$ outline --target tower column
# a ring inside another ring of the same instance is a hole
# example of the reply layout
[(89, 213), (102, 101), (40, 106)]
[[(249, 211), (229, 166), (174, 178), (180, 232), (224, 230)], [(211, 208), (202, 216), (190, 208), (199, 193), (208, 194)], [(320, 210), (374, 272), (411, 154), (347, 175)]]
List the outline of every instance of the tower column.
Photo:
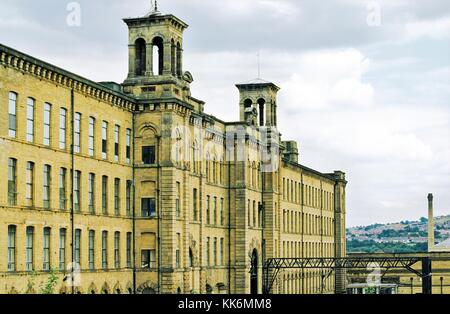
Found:
[(173, 76), (177, 76), (177, 48), (175, 44), (173, 43), (172, 42), (171, 49), (171, 68), (172, 74)]
[(154, 75), (153, 70), (153, 45), (152, 43), (148, 43), (146, 46), (146, 76), (152, 76)]
[(163, 75), (171, 75), (171, 50), (172, 50), (171, 46), (171, 42), (165, 42), (163, 48), (164, 51), (163, 56)]
[(135, 77), (136, 65), (136, 49), (134, 44), (128, 46), (129, 48), (129, 72), (128, 77), (131, 78), (131, 77)]

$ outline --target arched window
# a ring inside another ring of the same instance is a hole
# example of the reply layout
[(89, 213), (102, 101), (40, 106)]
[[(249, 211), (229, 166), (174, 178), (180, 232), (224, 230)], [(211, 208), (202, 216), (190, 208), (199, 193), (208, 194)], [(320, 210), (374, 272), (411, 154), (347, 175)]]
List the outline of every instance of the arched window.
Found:
[(183, 152), (183, 144), (182, 137), (179, 130), (177, 128), (175, 135), (175, 162), (177, 165), (181, 165), (182, 164)]
[(140, 38), (136, 40), (135, 45), (136, 57), (136, 61), (135, 66), (136, 64), (136, 69), (135, 71), (137, 76), (142, 76), (145, 74), (146, 70), (146, 43), (144, 39)]
[(257, 186), (256, 175), (256, 166), (254, 161), (252, 164), (252, 178), (253, 176), (252, 181), (254, 183), (252, 183), (255, 188)]
[(199, 173), (200, 166), (199, 151), (199, 147), (197, 141), (195, 140), (193, 144), (193, 169), (194, 173)]
[(248, 108), (252, 107), (252, 100), (250, 99), (246, 99), (244, 102), (244, 108)]
[(260, 126), (265, 126), (265, 112), (264, 114), (265, 106), (265, 100), (261, 98), (261, 99), (258, 100), (259, 110), (259, 122)]
[(153, 46), (153, 73), (156, 75), (161, 75), (163, 74), (164, 62), (164, 46), (163, 39), (160, 37), (155, 37), (152, 42)]
[(177, 71), (177, 76), (180, 77), (183, 75), (182, 64), (182, 50), (181, 45), (178, 41), (177, 46), (177, 50), (176, 48), (177, 54), (177, 58), (176, 56), (177, 63), (176, 67)]
[(171, 41), (171, 67), (172, 75), (175, 76), (177, 75), (177, 48), (173, 39)]
[(249, 159), (248, 161), (247, 176), (248, 177), (249, 185), (252, 186), (252, 179), (251, 164)]
[(205, 164), (206, 170), (205, 168), (206, 172), (206, 178), (208, 182), (210, 179), (210, 172), (209, 155), (207, 152), (206, 157), (206, 166)]
[(212, 169), (213, 167), (212, 172), (213, 172), (212, 177), (212, 182), (216, 183), (217, 181), (217, 172), (216, 159), (217, 158), (213, 157), (212, 162)]
[(223, 184), (224, 184), (224, 163), (222, 159), (220, 161), (220, 183)]
[(189, 267), (194, 267), (194, 262), (193, 253), (191, 248), (189, 248)]

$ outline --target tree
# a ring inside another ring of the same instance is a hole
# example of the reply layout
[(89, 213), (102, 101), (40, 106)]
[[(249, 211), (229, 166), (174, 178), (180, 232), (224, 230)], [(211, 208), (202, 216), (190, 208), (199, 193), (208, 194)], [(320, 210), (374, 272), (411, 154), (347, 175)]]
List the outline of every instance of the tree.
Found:
[[(58, 281), (58, 277), (57, 277), (55, 269), (51, 269), (51, 271), (50, 271), (46, 282), (44, 282), (40, 285), (40, 289), (39, 293), (42, 294), (54, 294), (54, 290)], [(33, 272), (30, 272), (30, 276), (28, 279), (27, 285), (27, 289), (24, 294), (34, 293), (35, 282), (37, 277), (37, 273), (35, 271), (31, 271)]]
[(54, 294), (54, 290), (58, 281), (58, 278), (54, 269), (51, 269), (49, 276), (46, 283), (43, 285), (41, 285), (41, 294)]

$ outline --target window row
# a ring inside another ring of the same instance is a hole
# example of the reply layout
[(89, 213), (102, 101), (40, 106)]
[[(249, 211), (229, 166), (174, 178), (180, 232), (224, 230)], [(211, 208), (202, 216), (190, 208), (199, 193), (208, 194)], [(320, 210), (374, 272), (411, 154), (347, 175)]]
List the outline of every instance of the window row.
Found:
[(214, 237), (215, 238), (208, 237), (207, 236), (205, 245), (206, 249), (206, 265), (209, 266), (225, 266), (224, 259), (225, 242), (224, 238), (220, 238)]
[[(108, 159), (109, 154), (113, 155), (115, 163), (121, 161), (121, 127), (117, 124), (113, 126), (113, 145), (109, 145), (109, 122), (105, 121), (97, 122), (95, 118), (90, 116), (88, 119), (87, 135), (88, 137), (86, 153), (91, 157), (97, 156), (97, 149), (101, 154), (101, 158)], [(46, 146), (52, 146), (53, 141), (52, 136), (54, 128), (58, 128), (58, 140), (58, 149), (65, 150), (71, 147), (67, 144), (69, 135), (67, 131), (69, 127), (68, 110), (62, 107), (56, 108), (48, 103), (44, 103), (41, 113), (42, 115), (42, 144)], [(38, 109), (34, 98), (28, 97), (26, 101), (26, 135), (26, 141), (33, 143), (37, 143), (35, 136), (38, 124), (36, 120)], [(14, 92), (10, 92), (8, 106), (8, 136), (12, 138), (17, 138), (18, 128), (21, 124), (18, 121), (18, 94)], [(82, 113), (76, 112), (73, 117), (73, 151), (78, 154), (82, 153), (82, 136), (83, 132), (82, 121)], [(131, 156), (132, 132), (128, 127), (125, 131), (125, 143), (124, 155), (126, 163), (130, 163)], [(101, 127), (101, 142), (96, 140), (98, 127)], [(58, 121), (53, 121), (56, 114), (58, 114)], [(57, 110), (57, 113), (53, 113), (52, 110)]]
[(332, 211), (334, 207), (333, 203), (334, 193), (328, 192), (315, 187), (300, 183), (290, 179), (282, 178), (282, 194), (283, 200), (297, 204), (301, 204), (302, 200), (304, 205), (316, 208), (320, 208)]
[[(224, 207), (224, 198), (213, 197), (207, 194), (206, 199), (206, 219), (205, 221), (207, 225), (218, 226), (226, 226)], [(192, 220), (196, 222), (200, 222), (202, 220), (202, 216), (199, 210), (199, 200), (198, 202), (199, 196), (198, 189), (194, 187), (192, 196), (193, 204), (192, 202), (193, 209), (192, 216)]]
[(329, 217), (321, 216), (312, 214), (302, 213), (296, 211), (290, 210), (283, 210), (283, 233), (292, 233), (301, 234), (301, 233), (313, 235), (319, 235), (332, 236), (334, 233), (334, 219)]
[[(334, 257), (334, 243), (307, 242), (302, 243), (301, 241), (282, 241), (282, 258), (298, 258), (303, 257), (307, 258), (314, 257)], [(277, 241), (275, 244), (275, 248), (277, 248)], [(278, 252), (275, 252), (276, 256)]]
[[(9, 225), (7, 239), (7, 271), (12, 272), (23, 270), (18, 268), (18, 260), (21, 256), (25, 256), (24, 271), (33, 271), (38, 270), (49, 271), (52, 269), (59, 269), (59, 271), (65, 271), (69, 261), (68, 256), (71, 254), (70, 249), (70, 236), (67, 229), (63, 228), (54, 231), (49, 227), (45, 227), (42, 231), (32, 226), (27, 226), (25, 230), (21, 231), (16, 225)], [(100, 268), (106, 270), (111, 268), (118, 269), (122, 268), (122, 257), (121, 252), (123, 239), (120, 232), (114, 232), (111, 239), (108, 231), (102, 231), (97, 235), (96, 231), (92, 230), (88, 231), (87, 243), (83, 243), (82, 232), (80, 229), (76, 229), (74, 235), (74, 261), (83, 269), (95, 270)], [(132, 268), (132, 232), (127, 232), (125, 240), (125, 268)], [(17, 238), (22, 236), (17, 232), (25, 232), (25, 247), (17, 247)], [(87, 265), (82, 265), (82, 254), (87, 254)], [(109, 266), (111, 250), (114, 264)], [(36, 264), (37, 257), (40, 257), (41, 265)], [(53, 236), (52, 232), (58, 232), (57, 239)], [(97, 260), (101, 261), (101, 265), (96, 264)], [(96, 259), (98, 253), (102, 258)], [(42, 253), (36, 251), (40, 249)], [(57, 259), (53, 258), (57, 255)]]
[[(87, 199), (87, 209), (90, 214), (96, 214), (100, 208), (103, 215), (109, 215), (109, 195), (112, 194), (113, 198), (114, 215), (119, 216), (122, 214), (122, 194), (125, 192), (125, 211), (127, 216), (131, 216), (132, 208), (132, 181), (128, 180), (125, 183), (125, 191), (123, 189), (123, 181), (119, 178), (114, 178), (113, 182), (112, 193), (110, 193), (110, 180), (108, 176), (102, 176), (98, 183), (96, 174), (92, 173), (88, 173), (85, 180), (79, 170), (69, 174), (66, 168), (53, 169), (52, 165), (44, 165), (42, 171), (42, 176), (40, 181), (43, 185), (39, 188), (43, 192), (36, 198), (37, 189), (36, 182), (37, 171), (34, 162), (26, 162), (25, 177), (25, 205), (28, 207), (41, 207), (47, 210), (58, 208), (63, 211), (68, 210), (68, 196), (70, 193), (70, 185), (69, 176), (73, 176), (73, 205), (75, 213), (83, 210), (83, 201)], [(7, 193), (8, 205), (13, 206), (18, 206), (18, 183), (17, 179), (18, 173), (18, 159), (10, 158), (8, 162), (8, 180)], [(42, 200), (42, 204), (36, 204), (36, 200)], [(97, 191), (101, 191), (101, 195), (97, 197)], [(82, 194), (85, 189), (87, 198)], [(57, 189), (57, 193), (52, 190)], [(55, 200), (52, 197), (57, 196)]]
[(260, 202), (252, 201), (249, 198), (247, 201), (247, 219), (248, 225), (249, 227), (258, 228), (263, 228), (264, 226), (264, 221), (263, 207), (261, 203)]
[(293, 273), (287, 274), (283, 274), (280, 289), (282, 293), (287, 294), (320, 294), (334, 292), (334, 276), (327, 276), (326, 272), (316, 271), (307, 271), (302, 273), (301, 271), (294, 271)]
[(259, 163), (252, 162), (248, 161), (247, 174), (247, 181), (250, 187), (260, 189), (262, 188), (262, 174)]

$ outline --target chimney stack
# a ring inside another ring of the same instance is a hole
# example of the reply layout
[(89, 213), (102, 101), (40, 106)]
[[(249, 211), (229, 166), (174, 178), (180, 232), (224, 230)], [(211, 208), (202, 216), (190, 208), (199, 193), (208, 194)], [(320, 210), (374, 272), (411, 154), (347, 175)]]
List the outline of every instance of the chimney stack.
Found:
[(429, 193), (431, 194), (428, 194), (428, 250), (430, 253), (434, 247), (434, 226), (433, 207), (433, 194)]

